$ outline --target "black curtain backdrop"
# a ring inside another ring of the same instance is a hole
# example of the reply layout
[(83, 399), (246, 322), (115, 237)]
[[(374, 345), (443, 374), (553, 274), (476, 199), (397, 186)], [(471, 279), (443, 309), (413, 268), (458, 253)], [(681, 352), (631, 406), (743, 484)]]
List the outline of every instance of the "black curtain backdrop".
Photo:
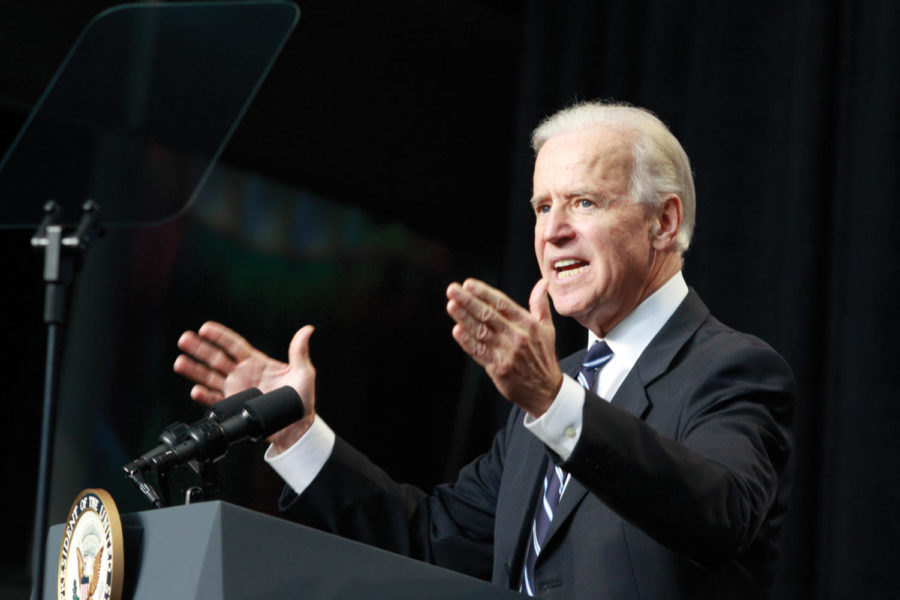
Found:
[[(179, 332), (212, 317), (232, 325), (266, 351), (281, 357), (296, 326), (312, 321), (321, 410), (332, 426), (397, 477), (426, 487), (454, 473), (461, 462), (484, 450), (507, 409), (480, 370), (467, 362), (450, 338), (442, 291), (448, 282), (472, 275), (497, 284), (523, 304), (538, 275), (532, 248), (530, 131), (542, 117), (576, 100), (603, 98), (630, 102), (654, 110), (682, 141), (692, 161), (698, 192), (697, 228), (684, 276), (720, 320), (765, 339), (788, 359), (799, 382), (795, 495), (784, 537), (776, 598), (897, 598), (900, 474), (899, 412), (893, 382), (899, 327), (894, 311), (898, 289), (900, 90), (900, 2), (884, 0), (718, 2), (606, 1), (395, 0), (388, 3), (305, 0), (300, 25), (231, 143), (196, 208), (175, 222), (152, 230), (111, 232), (91, 248), (76, 290), (65, 360), (50, 521), (59, 521), (79, 489), (109, 488), (123, 512), (148, 507), (120, 475), (121, 464), (150, 447), (166, 423), (197, 418), (199, 409), (186, 400), (188, 386), (170, 371)], [(43, 358), (41, 260), (27, 249), (30, 231), (3, 231), (5, 317), (1, 366), (11, 411), (3, 444), (3, 481), (14, 483), (0, 505), (13, 527), (0, 556), (0, 597), (5, 579), (26, 590)], [(68, 13), (16, 2), (0, 7), (0, 129), (7, 144), (87, 18), (112, 2), (66, 3)], [(228, 500), (272, 513), (280, 482), (261, 462), (261, 445), (232, 451), (222, 465)], [(562, 355), (585, 343), (583, 330), (559, 319), (558, 345)], [(291, 228), (298, 211), (305, 229)]]
[[(698, 192), (698, 219), (693, 245), (686, 257), (685, 277), (722, 321), (769, 341), (791, 363), (799, 384), (795, 495), (787, 528), (776, 596), (784, 598), (895, 598), (900, 588), (896, 580), (900, 449), (896, 429), (900, 416), (894, 382), (900, 329), (896, 313), (900, 223), (898, 163), (900, 135), (900, 2), (850, 0), (842, 2), (803, 1), (721, 2), (530, 2), (526, 17), (519, 111), (518, 166), (505, 271), (508, 290), (525, 300), (537, 273), (522, 254), (531, 242), (531, 227), (526, 205), (531, 157), (526, 150), (528, 132), (541, 117), (571, 101), (598, 98), (626, 101), (653, 109), (679, 137), (692, 161)], [(564, 326), (559, 341), (566, 351), (584, 342), (582, 332)]]

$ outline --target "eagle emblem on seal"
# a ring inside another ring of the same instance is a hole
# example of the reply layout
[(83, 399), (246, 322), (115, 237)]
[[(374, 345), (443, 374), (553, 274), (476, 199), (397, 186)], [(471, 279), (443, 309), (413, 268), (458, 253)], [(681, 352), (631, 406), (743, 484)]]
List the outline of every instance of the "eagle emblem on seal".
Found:
[(90, 600), (94, 594), (98, 586), (100, 579), (100, 571), (102, 563), (102, 559), (103, 547), (101, 546), (96, 554), (92, 557), (88, 557), (91, 561), (90, 574), (87, 573), (87, 561), (83, 555), (80, 548), (76, 549), (77, 564), (78, 566), (77, 577), (73, 582), (73, 600)]

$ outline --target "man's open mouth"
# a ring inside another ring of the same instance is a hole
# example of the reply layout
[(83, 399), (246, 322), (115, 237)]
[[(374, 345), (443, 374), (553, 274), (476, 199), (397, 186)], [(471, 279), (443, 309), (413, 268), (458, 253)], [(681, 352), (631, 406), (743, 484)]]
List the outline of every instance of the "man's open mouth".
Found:
[(589, 263), (585, 261), (576, 259), (564, 259), (553, 262), (553, 267), (557, 274), (557, 279), (566, 279), (574, 276), (584, 271), (589, 267)]

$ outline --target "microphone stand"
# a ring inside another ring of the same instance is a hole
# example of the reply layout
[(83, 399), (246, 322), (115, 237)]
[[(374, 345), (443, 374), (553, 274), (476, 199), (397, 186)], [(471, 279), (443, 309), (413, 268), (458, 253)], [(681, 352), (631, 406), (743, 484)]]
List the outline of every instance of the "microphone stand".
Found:
[(99, 223), (99, 206), (93, 201), (86, 201), (82, 208), (82, 217), (75, 229), (70, 235), (65, 235), (60, 207), (52, 199), (44, 205), (44, 217), (31, 241), (31, 245), (44, 251), (44, 262), (43, 279), (46, 285), (44, 319), (47, 326), (47, 347), (43, 402), (37, 495), (36, 500), (33, 545), (33, 600), (40, 600), (45, 558), (44, 545), (48, 516), (50, 468), (54, 447), (54, 438), (59, 392), (59, 377), (68, 302), (68, 292), (81, 263), (81, 258), (92, 241), (103, 233)]

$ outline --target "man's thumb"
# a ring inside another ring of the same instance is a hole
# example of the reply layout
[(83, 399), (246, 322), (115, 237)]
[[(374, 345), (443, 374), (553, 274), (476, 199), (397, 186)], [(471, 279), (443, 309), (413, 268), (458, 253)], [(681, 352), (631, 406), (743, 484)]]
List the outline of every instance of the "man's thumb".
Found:
[(547, 279), (541, 278), (535, 285), (530, 295), (529, 302), (529, 308), (532, 315), (537, 319), (542, 322), (550, 318), (551, 314), (548, 291), (548, 287), (549, 283)]
[(309, 341), (311, 336), (314, 331), (314, 326), (310, 325), (306, 325), (297, 331), (290, 342), (288, 353), (288, 361), (291, 366), (300, 366), (301, 364), (310, 362), (309, 345)]

